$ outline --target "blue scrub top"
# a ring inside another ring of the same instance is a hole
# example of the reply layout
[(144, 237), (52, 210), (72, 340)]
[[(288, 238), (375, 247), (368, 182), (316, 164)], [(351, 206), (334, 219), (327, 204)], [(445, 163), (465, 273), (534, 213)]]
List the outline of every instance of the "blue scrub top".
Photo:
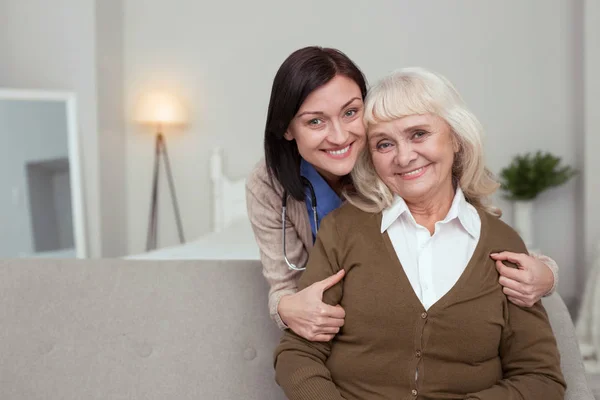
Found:
[[(309, 163), (302, 159), (300, 168), (301, 176), (305, 177), (313, 186), (317, 203), (318, 225), (325, 216), (342, 205), (342, 200), (321, 175), (317, 171), (312, 164)], [(317, 227), (314, 226), (314, 218), (312, 209), (311, 190), (307, 186), (305, 189), (305, 201), (308, 212), (314, 242), (316, 237)]]

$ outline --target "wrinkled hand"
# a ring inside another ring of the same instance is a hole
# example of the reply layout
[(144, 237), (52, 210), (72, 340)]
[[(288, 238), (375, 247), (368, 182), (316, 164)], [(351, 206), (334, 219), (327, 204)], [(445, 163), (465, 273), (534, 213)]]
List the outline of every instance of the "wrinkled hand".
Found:
[[(550, 291), (554, 283), (554, 277), (549, 267), (541, 261), (529, 255), (521, 253), (502, 252), (489, 255), (496, 261), (496, 268), (500, 274), (499, 283), (504, 287), (503, 291), (507, 296), (509, 301), (521, 307), (531, 307), (545, 295)], [(502, 261), (508, 261), (517, 265), (518, 269), (512, 268), (505, 265)]]
[(344, 324), (345, 312), (340, 305), (330, 306), (322, 301), (324, 292), (339, 282), (346, 275), (343, 269), (337, 273), (302, 290), (294, 294), (282, 297), (278, 307), (278, 312), (283, 322), (293, 331), (300, 336), (308, 340), (321, 342), (330, 341), (339, 331)]

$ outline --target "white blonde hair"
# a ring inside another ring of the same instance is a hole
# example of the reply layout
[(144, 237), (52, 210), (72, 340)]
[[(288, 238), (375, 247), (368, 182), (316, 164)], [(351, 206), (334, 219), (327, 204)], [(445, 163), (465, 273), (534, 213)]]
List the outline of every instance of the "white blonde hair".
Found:
[[(489, 196), (500, 186), (484, 163), (482, 139), (483, 129), (481, 124), (468, 108), (452, 83), (442, 76), (422, 68), (404, 68), (396, 71), (381, 80), (369, 91), (365, 101), (364, 121), (368, 128), (372, 124), (391, 121), (411, 115), (434, 114), (445, 120), (452, 129), (453, 139), (459, 146), (452, 169), (452, 175), (455, 182), (463, 191), (467, 201), (493, 215), (500, 216), (502, 211), (490, 204)], [(353, 189), (345, 193), (347, 200), (362, 210), (370, 212), (379, 212), (392, 204), (393, 194), (376, 173), (368, 145), (360, 155), (351, 174), (354, 185)]]

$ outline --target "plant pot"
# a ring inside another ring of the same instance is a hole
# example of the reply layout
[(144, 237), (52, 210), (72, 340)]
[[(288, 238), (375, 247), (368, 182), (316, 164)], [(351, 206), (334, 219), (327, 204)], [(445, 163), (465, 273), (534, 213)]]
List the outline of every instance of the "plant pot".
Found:
[(516, 231), (518, 232), (528, 249), (532, 249), (534, 245), (533, 234), (533, 200), (523, 200), (521, 201), (514, 201), (513, 206), (513, 225)]

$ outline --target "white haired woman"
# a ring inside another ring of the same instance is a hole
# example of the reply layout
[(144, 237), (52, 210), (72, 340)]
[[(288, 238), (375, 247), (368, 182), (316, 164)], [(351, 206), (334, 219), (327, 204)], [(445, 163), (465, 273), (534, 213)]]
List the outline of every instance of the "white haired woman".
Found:
[(527, 250), (517, 233), (499, 219), (500, 211), (492, 206), (487, 199), (499, 186), (484, 165), (481, 138), (482, 128), (449, 80), (429, 71), (414, 68), (401, 70), (385, 78), (369, 92), (365, 106), (368, 145), (352, 172), (355, 192), (347, 194), (348, 203), (325, 217), (299, 286), (300, 290), (345, 268), (345, 279), (324, 293), (324, 301), (329, 304), (340, 304), (346, 311), (345, 325), (332, 341), (324, 343), (309, 342), (290, 331), (286, 332), (276, 352), (276, 379), (290, 399), (389, 399), (393, 398), (446, 399), (563, 399), (565, 386), (555, 339), (543, 306), (539, 302), (531, 308), (521, 308), (508, 301), (498, 281), (498, 273), (490, 255), (501, 249), (521, 253)]

